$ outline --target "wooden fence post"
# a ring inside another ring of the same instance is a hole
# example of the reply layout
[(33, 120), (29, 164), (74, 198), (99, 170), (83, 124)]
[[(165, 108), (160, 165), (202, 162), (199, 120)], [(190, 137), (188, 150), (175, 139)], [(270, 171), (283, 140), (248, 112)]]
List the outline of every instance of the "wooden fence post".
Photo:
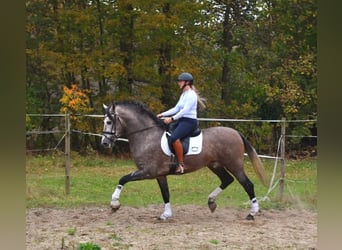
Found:
[(280, 201), (284, 200), (283, 199), (284, 190), (285, 172), (285, 144), (286, 126), (286, 119), (284, 118), (282, 118), (281, 129), (281, 146), (280, 150), (281, 156), (281, 160), (280, 179), (280, 183), (279, 181), (280, 187)]
[(66, 111), (65, 118), (65, 155), (66, 159), (65, 172), (65, 182), (66, 194), (69, 194), (70, 192), (70, 135), (71, 137), (70, 130), (70, 114), (67, 112)]

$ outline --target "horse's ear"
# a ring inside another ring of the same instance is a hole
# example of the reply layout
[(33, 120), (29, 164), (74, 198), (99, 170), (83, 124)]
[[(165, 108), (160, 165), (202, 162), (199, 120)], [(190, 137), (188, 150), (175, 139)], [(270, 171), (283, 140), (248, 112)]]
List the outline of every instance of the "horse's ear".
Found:
[(104, 104), (103, 105), (104, 109), (107, 110), (108, 108), (108, 106)]

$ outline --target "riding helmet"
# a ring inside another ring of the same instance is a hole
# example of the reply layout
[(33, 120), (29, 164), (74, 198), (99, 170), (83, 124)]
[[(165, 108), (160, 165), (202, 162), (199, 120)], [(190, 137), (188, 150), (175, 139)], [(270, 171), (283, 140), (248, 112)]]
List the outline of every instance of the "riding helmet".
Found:
[(193, 77), (190, 73), (184, 72), (185, 73), (181, 73), (178, 77), (177, 80), (180, 81), (184, 80), (185, 81), (190, 81), (192, 84), (193, 78)]

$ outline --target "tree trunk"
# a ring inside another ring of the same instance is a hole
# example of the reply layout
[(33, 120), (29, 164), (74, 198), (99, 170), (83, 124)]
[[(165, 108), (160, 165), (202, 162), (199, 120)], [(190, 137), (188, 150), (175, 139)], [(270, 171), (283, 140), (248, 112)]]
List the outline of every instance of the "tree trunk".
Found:
[(223, 45), (222, 43), (224, 53), (224, 57), (222, 71), (221, 88), (222, 86), (221, 97), (222, 99), (226, 105), (230, 105), (229, 104), (231, 100), (230, 95), (230, 67), (228, 59), (228, 55), (232, 48), (232, 44), (231, 40), (232, 40), (231, 30), (232, 26), (230, 18), (232, 13), (231, 12), (232, 3), (227, 3), (224, 15), (223, 28)]
[(98, 81), (100, 95), (104, 95), (106, 92), (106, 79), (103, 73), (105, 70), (103, 59), (104, 57), (104, 38), (103, 19), (101, 6), (101, 2), (98, 0), (96, 0), (98, 16), (98, 21), (99, 37), (99, 41), (102, 58), (102, 74), (101, 74), (99, 82)]
[[(173, 105), (173, 102), (170, 97), (171, 72), (171, 47), (170, 42), (163, 42), (160, 44), (159, 53), (159, 67), (158, 72), (160, 76), (162, 89), (162, 102), (165, 106), (169, 107)], [(170, 5), (171, 4), (167, 3), (163, 6), (163, 12), (166, 17), (167, 22), (170, 17)]]
[(126, 78), (120, 80), (119, 85), (120, 93), (132, 94), (133, 77), (132, 70), (133, 41), (134, 17), (132, 12), (133, 10), (133, 6), (124, 2), (125, 1), (120, 1), (119, 6), (120, 10), (122, 14), (120, 17), (121, 28), (120, 41), (120, 50), (123, 57), (123, 66), (126, 72)]

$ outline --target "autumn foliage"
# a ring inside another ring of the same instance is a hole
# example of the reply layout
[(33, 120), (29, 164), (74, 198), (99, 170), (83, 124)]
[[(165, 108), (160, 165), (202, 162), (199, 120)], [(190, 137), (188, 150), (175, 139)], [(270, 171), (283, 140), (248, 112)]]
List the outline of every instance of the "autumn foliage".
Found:
[[(45, 114), (69, 112), (81, 127), (78, 114), (103, 113), (102, 104), (126, 99), (144, 102), (153, 112), (158, 113), (175, 105), (180, 93), (175, 80), (178, 74), (184, 71), (191, 72), (195, 79), (194, 84), (207, 101), (207, 109), (199, 113), (199, 117), (209, 118), (268, 119), (304, 120), (317, 118), (317, 1), (307, 0), (270, 1), (244, 0), (222, 1), (218, 0), (202, 1), (153, 1), (149, 0), (87, 1), (51, 1), (31, 0), (25, 2), (26, 8), (26, 112)], [(275, 148), (268, 139), (261, 142), (260, 138), (276, 137), (278, 128), (272, 124), (268, 126), (233, 124), (238, 129), (250, 139), (260, 142), (260, 147)], [(31, 122), (33, 126), (50, 129), (46, 121)], [(291, 132), (295, 129), (289, 127), (287, 131)]]
[(93, 110), (94, 109), (90, 107), (90, 101), (88, 95), (91, 92), (88, 90), (80, 90), (76, 84), (72, 84), (71, 89), (66, 86), (63, 87), (63, 95), (61, 99), (60, 98), (60, 102), (62, 106), (60, 111), (63, 113), (68, 112), (75, 114), (86, 114)]
[(60, 101), (62, 106), (60, 111), (64, 113), (69, 113), (71, 118), (72, 122), (74, 122), (73, 126), (77, 129), (86, 131), (89, 130), (89, 124), (85, 121), (85, 117), (76, 115), (81, 115), (88, 114), (94, 109), (90, 107), (90, 100), (88, 96), (91, 92), (89, 90), (85, 90), (79, 89), (76, 84), (72, 84), (70, 88), (66, 86), (63, 87), (63, 95)]

